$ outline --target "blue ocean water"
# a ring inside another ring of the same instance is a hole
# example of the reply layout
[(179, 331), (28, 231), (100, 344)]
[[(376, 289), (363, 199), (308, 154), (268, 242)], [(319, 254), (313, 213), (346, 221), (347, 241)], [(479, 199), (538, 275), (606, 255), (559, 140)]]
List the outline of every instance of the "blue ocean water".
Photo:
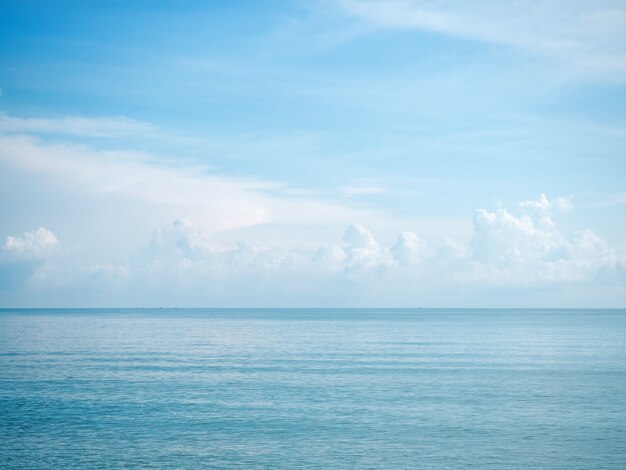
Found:
[(148, 310), (0, 310), (0, 467), (8, 469), (49, 468), (404, 468), (559, 469), (626, 468), (626, 310), (202, 310), (162, 309)]

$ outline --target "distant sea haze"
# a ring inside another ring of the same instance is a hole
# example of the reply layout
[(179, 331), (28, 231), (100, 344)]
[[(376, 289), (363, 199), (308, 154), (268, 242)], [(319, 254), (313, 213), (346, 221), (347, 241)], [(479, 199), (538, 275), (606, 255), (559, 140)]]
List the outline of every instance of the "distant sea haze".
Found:
[(471, 468), (490, 469), (626, 469), (626, 310), (238, 309), (84, 309), (24, 310), (4, 309), (0, 313), (0, 467), (7, 469), (65, 468), (154, 468), (389, 469), (412, 468), (437, 469)]

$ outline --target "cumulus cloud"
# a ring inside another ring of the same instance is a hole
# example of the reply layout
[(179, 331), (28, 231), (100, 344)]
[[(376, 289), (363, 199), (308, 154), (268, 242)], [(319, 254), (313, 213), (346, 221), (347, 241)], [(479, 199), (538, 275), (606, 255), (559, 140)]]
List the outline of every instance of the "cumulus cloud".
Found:
[(56, 236), (49, 230), (43, 227), (39, 227), (34, 230), (25, 232), (20, 236), (7, 236), (0, 250), (0, 288), (11, 288), (19, 285), (27, 281), (36, 274), (38, 269), (42, 268), (49, 259), (59, 251), (60, 243)]
[(164, 280), (177, 284), (200, 285), (206, 282), (224, 281), (226, 279), (235, 279), (239, 276), (254, 273), (261, 275), (278, 271), (292, 269), (305, 257), (294, 251), (271, 247), (265, 247), (261, 245), (247, 242), (239, 242), (231, 246), (225, 246), (211, 242), (198, 228), (194, 223), (186, 219), (176, 219), (172, 223), (155, 229), (151, 241), (147, 247), (131, 264), (131, 270), (141, 276), (146, 275), (153, 281), (158, 283)]
[(514, 214), (502, 209), (492, 212), (482, 209), (476, 211), (474, 219), (474, 234), (470, 243), (472, 250), (472, 264), (467, 276), (468, 280), (475, 279), (489, 282), (529, 285), (542, 285), (561, 282), (592, 282), (602, 275), (616, 272), (622, 256), (592, 231), (587, 229), (568, 237), (559, 230), (550, 215), (551, 210), (567, 210), (571, 208), (571, 202), (565, 198), (556, 198), (552, 201), (542, 194), (539, 199), (534, 201), (525, 201), (519, 204), (519, 213)]
[(445, 237), (441, 245), (436, 249), (434, 257), (438, 263), (443, 264), (449, 263), (451, 262), (466, 261), (471, 258), (472, 252), (470, 247), (463, 243), (453, 238)]
[(417, 264), (425, 258), (427, 246), (426, 241), (421, 238), (413, 232), (404, 232), (399, 235), (398, 239), (391, 249), (391, 252), (396, 260), (402, 265), (412, 265)]
[(370, 274), (376, 273), (381, 281), (400, 268), (404, 276), (422, 279), (430, 277), (429, 282), (443, 284), (450, 283), (540, 286), (552, 283), (593, 282), (599, 276), (617, 272), (625, 257), (590, 230), (583, 230), (569, 237), (559, 231), (550, 216), (550, 211), (572, 208), (570, 202), (564, 198), (548, 199), (544, 194), (536, 200), (520, 203), (515, 213), (502, 208), (495, 211), (480, 209), (474, 214), (474, 233), (467, 243), (448, 237), (436, 247), (430, 248), (425, 240), (414, 232), (402, 232), (390, 247), (382, 246), (370, 230), (359, 224), (348, 225), (344, 233), (341, 244), (334, 243), (325, 245), (314, 251), (282, 250), (243, 243), (233, 247), (220, 247), (211, 243), (188, 221), (175, 221), (171, 226), (156, 230), (151, 246), (157, 244), (165, 250), (162, 240), (167, 238), (170, 252), (175, 251), (179, 259), (187, 259), (187, 268), (200, 266), (216, 275), (232, 272), (277, 272), (284, 271), (304, 273), (332, 273), (346, 275), (352, 281), (372, 279)]
[(532, 258), (545, 256), (562, 244), (562, 234), (548, 228), (538, 227), (533, 219), (527, 215), (515, 216), (503, 208), (493, 213), (483, 209), (478, 209), (474, 216), (474, 235), (471, 242), (473, 253), (473, 259), (498, 265), (507, 265)]
[(346, 254), (345, 265), (345, 270), (350, 272), (355, 271), (365, 272), (383, 265), (385, 252), (381, 248), (371, 232), (364, 227), (358, 224), (353, 224), (348, 226), (343, 236), (344, 250)]
[(352, 224), (347, 227), (343, 237), (343, 241), (348, 251), (364, 251), (374, 253), (378, 253), (380, 250), (380, 246), (373, 236), (371, 232), (361, 225), (357, 224)]
[(25, 259), (43, 259), (59, 247), (59, 241), (55, 235), (49, 230), (43, 227), (39, 227), (35, 230), (26, 232), (20, 236), (7, 236), (2, 247), (3, 253)]
[(175, 220), (170, 224), (163, 227), (159, 227), (155, 229), (148, 249), (149, 254), (153, 257), (160, 258), (176, 258), (181, 257), (193, 260), (196, 259), (201, 259), (213, 251), (211, 246), (194, 223), (185, 218), (180, 218)]
[(572, 202), (569, 198), (561, 197), (557, 197), (550, 201), (545, 194), (541, 194), (538, 200), (531, 200), (520, 202), (518, 205), (521, 210), (534, 216), (534, 223), (546, 227), (554, 227), (554, 223), (552, 219), (552, 214), (555, 213), (564, 212), (572, 209)]
[(517, 212), (510, 212), (505, 209), (493, 211), (478, 209), (474, 216), (474, 233), (468, 243), (449, 238), (431, 249), (423, 238), (412, 232), (402, 232), (390, 247), (382, 246), (370, 230), (359, 224), (348, 225), (344, 233), (341, 244), (331, 243), (312, 251), (284, 250), (241, 242), (233, 247), (223, 247), (212, 243), (188, 220), (176, 220), (171, 225), (155, 230), (149, 250), (152, 260), (176, 262), (179, 268), (204, 270), (216, 276), (229, 275), (235, 272), (275, 272), (279, 271), (346, 274), (350, 280), (369, 279), (372, 273), (383, 276), (398, 269), (408, 276), (414, 275), (421, 278), (432, 274), (431, 282), (541, 285), (548, 283), (593, 281), (600, 273), (614, 272), (622, 259), (617, 251), (590, 230), (579, 231), (569, 238), (559, 231), (548, 214), (551, 209), (570, 206), (561, 198), (549, 199), (543, 195), (536, 200), (519, 203)]
[(560, 211), (564, 211), (572, 209), (572, 202), (570, 199), (563, 197), (558, 197), (550, 201), (545, 194), (541, 194), (538, 200), (531, 200), (520, 202), (519, 207), (523, 209), (532, 209), (544, 213), (548, 213), (552, 210)]
[(342, 248), (336, 244), (329, 244), (323, 246), (318, 249), (313, 258), (313, 262), (323, 271), (336, 272), (343, 271), (347, 257), (346, 253)]
[[(92, 289), (149, 293), (159, 299), (192, 298), (207, 305), (220, 299), (222, 305), (236, 303), (241, 296), (258, 305), (294, 302), (301, 298), (321, 299), (328, 295), (338, 305), (378, 292), (383, 302), (393, 303), (400, 299), (415, 302), (432, 291), (472, 289), (542, 290), (549, 286), (602, 286), (610, 284), (624, 291), (626, 253), (611, 246), (591, 230), (583, 230), (568, 236), (560, 231), (551, 216), (551, 211), (570, 206), (558, 198), (552, 199), (542, 195), (536, 200), (522, 202), (512, 211), (502, 208), (492, 211), (480, 208), (474, 213), (474, 235), (467, 241), (447, 238), (433, 246), (414, 232), (402, 232), (390, 247), (380, 243), (371, 231), (358, 223), (347, 226), (340, 243), (327, 244), (315, 249), (289, 249), (246, 242), (225, 246), (216, 243), (189, 219), (180, 218), (154, 230), (151, 240), (141, 252), (117, 262), (108, 261), (84, 266), (75, 266), (73, 275), (67, 275), (67, 261), (59, 258), (57, 267), (48, 262), (34, 274), (32, 265), (28, 274), (41, 285), (51, 284), (45, 277), (58, 277), (65, 265), (65, 276), (83, 288), (91, 282)], [(50, 231), (42, 228), (17, 236), (8, 237), (1, 252), (45, 260), (45, 254), (58, 248), (59, 242)]]

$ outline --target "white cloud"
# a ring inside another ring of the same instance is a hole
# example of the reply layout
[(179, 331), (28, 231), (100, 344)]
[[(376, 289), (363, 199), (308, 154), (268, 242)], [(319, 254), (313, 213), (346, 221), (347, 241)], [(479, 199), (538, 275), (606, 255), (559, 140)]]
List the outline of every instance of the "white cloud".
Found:
[[(242, 242), (231, 246), (216, 245), (191, 221), (181, 218), (155, 230), (150, 241), (141, 253), (115, 262), (107, 261), (82, 266), (64, 258), (13, 272), (4, 265), (3, 275), (10, 274), (41, 289), (73, 286), (81, 291), (102, 292), (110, 291), (116, 295), (137, 295), (140, 299), (158, 299), (161, 303), (181, 299), (199, 305), (242, 305), (241, 299), (252, 305), (287, 305), (304, 298), (344, 305), (358, 303), (357, 298), (375, 298), (386, 304), (420, 304), (434, 292), (466, 292), (459, 303), (467, 305), (471, 298), (486, 290), (493, 293), (499, 289), (530, 294), (550, 289), (604, 288), (614, 285), (614, 292), (623, 293), (626, 286), (626, 253), (612, 247), (590, 230), (583, 230), (569, 237), (559, 231), (555, 222), (545, 223), (546, 211), (558, 204), (544, 196), (531, 203), (520, 203), (515, 213), (502, 208), (495, 211), (480, 209), (475, 212), (473, 238), (467, 243), (449, 238), (431, 249), (419, 235), (404, 231), (390, 248), (380, 244), (370, 230), (355, 223), (346, 228), (341, 244), (331, 243), (314, 250), (282, 249)], [(42, 228), (16, 237), (8, 237), (3, 247), (4, 252), (41, 253), (56, 249), (59, 243), (51, 232)], [(16, 285), (5, 280), (2, 285)]]
[[(526, 201), (518, 205), (518, 214), (502, 208), (493, 212), (483, 209), (477, 210), (474, 217), (474, 233), (468, 245), (448, 237), (437, 248), (429, 249), (426, 241), (413, 232), (403, 232), (391, 247), (382, 246), (368, 229), (358, 224), (348, 225), (342, 239), (342, 245), (329, 244), (312, 251), (305, 248), (289, 250), (242, 242), (230, 247), (214, 243), (189, 219), (180, 218), (167, 225), (155, 229), (150, 242), (143, 251), (129, 262), (130, 275), (155, 268), (159, 270), (192, 271), (197, 275), (228, 276), (238, 272), (263, 272), (287, 269), (300, 269), (323, 272), (346, 272), (355, 280), (359, 273), (397, 268), (436, 273), (441, 277), (433, 282), (453, 281), (538, 284), (545, 282), (591, 281), (599, 272), (614, 269), (622, 262), (625, 257), (590, 230), (584, 230), (568, 237), (558, 230), (555, 223), (545, 214), (548, 209), (560, 204), (542, 195), (537, 201)], [(31, 259), (42, 259), (58, 249), (60, 243), (51, 231), (41, 227), (20, 236), (8, 236), (2, 248), (3, 253)], [(116, 271), (110, 262), (96, 264), (92, 271)]]
[(465, 262), (471, 258), (472, 254), (471, 248), (453, 238), (445, 237), (442, 244), (437, 249), (433, 258), (440, 264), (444, 264), (458, 262)]
[(570, 199), (562, 197), (558, 197), (551, 201), (543, 194), (541, 194), (538, 200), (531, 200), (520, 202), (519, 207), (526, 210), (528, 208), (536, 210), (543, 213), (549, 213), (553, 209), (559, 211), (564, 211), (572, 209), (572, 203)]
[(48, 144), (28, 136), (0, 136), (0, 159), (16, 167), (45, 174), (75, 186), (86, 192), (128, 197), (154, 205), (173, 206), (189, 211), (191, 215), (206, 214), (201, 222), (206, 222), (205, 227), (213, 230), (226, 229), (262, 223), (269, 219), (269, 202), (263, 195), (253, 192), (268, 186), (267, 183), (234, 180), (209, 174), (198, 168), (184, 168), (170, 165), (142, 152), (103, 150), (94, 150), (85, 146), (62, 144)]
[(28, 136), (0, 136), (0, 160), (14, 167), (32, 172), (43, 173), (48, 177), (79, 188), (81, 192), (127, 198), (138, 200), (163, 210), (176, 211), (195, 221), (202, 230), (212, 232), (253, 226), (268, 223), (303, 225), (338, 223), (347, 219), (369, 217), (366, 211), (321, 201), (306, 196), (283, 198), (266, 194), (268, 189), (279, 190), (282, 185), (266, 181), (226, 177), (196, 166), (183, 167), (142, 152), (107, 150), (95, 150), (89, 147), (62, 143), (50, 143)]
[[(205, 305), (220, 300), (222, 305), (236, 304), (242, 291), (253, 290), (245, 298), (257, 305), (324, 298), (337, 304), (349, 304), (352, 295), (378, 295), (378, 299), (413, 301), (436, 290), (471, 288), (541, 289), (550, 286), (613, 284), (624, 290), (625, 256), (588, 229), (569, 236), (558, 229), (555, 219), (560, 212), (572, 209), (571, 199), (560, 197), (551, 199), (542, 194), (537, 200), (522, 201), (512, 210), (476, 210), (473, 221), (473, 233), (469, 241), (457, 239), (454, 234), (440, 243), (428, 243), (416, 233), (405, 231), (387, 247), (361, 224), (348, 225), (341, 241), (320, 246), (317, 227), (344, 224), (346, 220), (358, 220), (379, 230), (385, 219), (378, 214), (318, 200), (307, 194), (283, 198), (273, 195), (290, 189), (275, 183), (226, 177), (199, 167), (183, 167), (145, 153), (94, 149), (90, 147), (50, 142), (25, 135), (0, 135), (0, 163), (23, 171), (43, 174), (46, 178), (71, 187), (73, 195), (97, 195), (124, 200), (123, 212), (130, 201), (141, 201), (141, 208), (155, 207), (163, 213), (181, 214), (174, 222), (154, 229), (150, 243), (136, 255), (120, 253), (117, 260), (90, 255), (93, 249), (60, 250), (60, 242), (52, 232), (42, 227), (18, 236), (8, 235), (0, 251), (0, 287), (16, 290), (21, 285), (28, 299), (28, 289), (92, 292), (114, 291), (116, 295), (160, 299), (188, 298)], [(216, 232), (272, 224), (291, 235), (296, 226), (307, 242), (273, 245), (246, 242), (218, 244), (210, 240)], [(352, 195), (377, 192), (373, 188), (352, 188)]]
[(103, 284), (115, 288), (123, 288), (125, 283), (129, 280), (130, 274), (128, 266), (116, 264), (109, 262), (108, 263), (92, 265), (87, 266), (80, 270), (80, 277), (84, 280), (88, 280), (89, 283), (96, 284)]
[(353, 224), (348, 226), (343, 236), (344, 250), (346, 254), (346, 258), (344, 262), (346, 272), (366, 272), (384, 266), (387, 260), (386, 251), (381, 248), (371, 232), (361, 225), (357, 224)]
[(472, 252), (471, 263), (467, 264), (464, 273), (456, 275), (470, 281), (474, 279), (483, 282), (524, 286), (533, 285), (539, 286), (556, 283), (595, 283), (599, 276), (604, 276), (610, 273), (616, 274), (620, 264), (625, 258), (589, 229), (578, 232), (572, 237), (566, 237), (559, 229), (549, 214), (552, 209), (562, 210), (571, 209), (571, 204), (567, 198), (556, 198), (551, 202), (544, 194), (536, 201), (526, 201), (519, 204), (520, 214), (513, 214), (502, 208), (492, 213), (483, 209), (476, 211), (474, 219), (474, 235), (471, 241)]
[(391, 247), (391, 252), (396, 260), (402, 265), (412, 265), (417, 264), (425, 258), (427, 246), (426, 241), (421, 238), (413, 232), (403, 232), (398, 238), (397, 242)]
[[(580, 231), (569, 238), (559, 231), (552, 220), (546, 221), (546, 210), (561, 204), (542, 196), (533, 204), (521, 203), (517, 214), (502, 209), (492, 212), (483, 209), (477, 210), (474, 219), (474, 234), (468, 245), (448, 237), (436, 249), (429, 249), (426, 241), (413, 232), (403, 232), (390, 248), (381, 245), (369, 230), (358, 224), (347, 226), (341, 245), (331, 243), (311, 252), (307, 250), (283, 250), (248, 244), (240, 244), (230, 249), (209, 243), (190, 222), (175, 221), (169, 228), (156, 230), (158, 234), (176, 232), (177, 236), (168, 238), (169, 248), (163, 247), (166, 253), (177, 254), (169, 262), (181, 267), (180, 260), (185, 259), (184, 269), (198, 269), (215, 277), (222, 277), (244, 272), (259, 275), (292, 273), (296, 279), (303, 276), (308, 280), (317, 273), (323, 277), (324, 273), (344, 276), (352, 282), (392, 282), (395, 271), (400, 269), (405, 282), (416, 279), (435, 285), (472, 284), (486, 286), (543, 286), (552, 284), (593, 283), (601, 276), (615, 278), (626, 257), (589, 230)], [(537, 213), (536, 205), (543, 209)]]
[(341, 189), (342, 193), (348, 197), (364, 195), (380, 194), (388, 191), (384, 188), (375, 186), (347, 186), (342, 188)]
[(520, 202), (518, 205), (521, 210), (531, 214), (534, 218), (534, 224), (545, 228), (552, 227), (555, 225), (551, 217), (553, 212), (564, 212), (572, 209), (573, 205), (570, 199), (563, 197), (558, 197), (550, 201), (544, 194), (541, 194), (538, 200), (531, 200)]
[(34, 230), (25, 232), (20, 236), (7, 236), (0, 249), (0, 290), (18, 288), (23, 284), (27, 283), (35, 277), (41, 269), (59, 253), (60, 243), (56, 236), (49, 230), (43, 227), (39, 227)]
[(370, 231), (361, 225), (357, 224), (350, 224), (344, 233), (343, 240), (346, 246), (347, 250), (351, 251), (356, 250), (362, 250), (377, 253), (380, 251), (380, 247)]
[(420, 29), (468, 39), (518, 47), (534, 53), (558, 58), (576, 67), (579, 72), (587, 74), (599, 74), (621, 80), (626, 79), (626, 7), (623, 2), (612, 0), (593, 2), (570, 0), (552, 0), (539, 2), (528, 0), (481, 0), (470, 2), (459, 0), (442, 1), (420, 0), (338, 0), (337, 4), (347, 13), (379, 28)]
[(149, 256), (160, 258), (164, 257), (169, 258), (173, 257), (177, 258), (181, 256), (188, 259), (201, 259), (213, 251), (211, 245), (203, 236), (193, 222), (184, 218), (180, 218), (175, 220), (169, 225), (155, 229), (148, 250)]
[(9, 255), (26, 259), (41, 259), (46, 257), (57, 249), (60, 244), (56, 236), (49, 230), (43, 227), (38, 227), (37, 229), (26, 232), (20, 236), (7, 236), (2, 247), (2, 252)]
[(0, 115), (0, 133), (24, 133), (73, 135), (91, 137), (118, 137), (136, 134), (144, 134), (155, 131), (155, 127), (147, 123), (137, 121), (124, 117), (92, 117), (70, 116), (55, 118), (23, 118), (12, 116)]
[(346, 252), (342, 248), (335, 244), (328, 244), (319, 248), (312, 259), (313, 263), (318, 266), (320, 270), (330, 272), (342, 272), (347, 258)]
[(543, 256), (560, 245), (562, 241), (562, 234), (547, 228), (538, 227), (530, 216), (526, 214), (517, 217), (503, 208), (495, 212), (490, 212), (480, 208), (474, 215), (474, 228), (475, 232), (471, 242), (473, 250), (473, 258), (478, 261), (502, 265), (514, 263), (524, 260), (528, 260), (529, 256)]

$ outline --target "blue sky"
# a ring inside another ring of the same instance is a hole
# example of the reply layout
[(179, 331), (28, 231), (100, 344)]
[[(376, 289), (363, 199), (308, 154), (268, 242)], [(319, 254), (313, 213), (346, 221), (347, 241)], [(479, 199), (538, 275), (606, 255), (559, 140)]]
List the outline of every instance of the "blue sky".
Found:
[(0, 237), (0, 303), (7, 305), (356, 306), (624, 306), (625, 289), (626, 211), (626, 7), (620, 1), (319, 1), (143, 2), (0, 2)]

